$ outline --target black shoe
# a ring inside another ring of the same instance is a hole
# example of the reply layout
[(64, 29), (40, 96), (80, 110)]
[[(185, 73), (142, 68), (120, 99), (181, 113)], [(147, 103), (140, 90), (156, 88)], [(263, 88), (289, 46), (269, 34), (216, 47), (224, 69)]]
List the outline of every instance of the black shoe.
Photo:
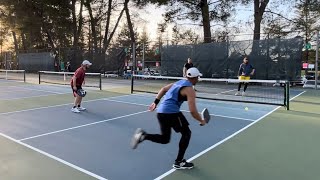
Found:
[(131, 144), (132, 148), (132, 149), (136, 149), (139, 143), (141, 143), (144, 139), (144, 137), (145, 131), (144, 131), (140, 128), (138, 128), (135, 132), (132, 138)]
[(187, 161), (184, 159), (181, 161), (177, 161), (173, 164), (173, 168), (176, 169), (192, 169), (194, 166), (194, 164), (189, 162), (185, 162)]

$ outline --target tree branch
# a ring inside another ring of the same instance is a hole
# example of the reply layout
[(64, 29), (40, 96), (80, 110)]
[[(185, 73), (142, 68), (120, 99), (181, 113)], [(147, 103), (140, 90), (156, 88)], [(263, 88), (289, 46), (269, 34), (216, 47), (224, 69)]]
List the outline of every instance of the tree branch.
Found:
[(106, 48), (107, 48), (110, 43), (111, 40), (116, 30), (116, 28), (117, 28), (122, 16), (124, 12), (125, 8), (123, 8), (118, 18), (114, 28), (109, 37), (107, 41)]
[(269, 0), (263, 0), (261, 3), (260, 7), (259, 8), (259, 13), (261, 17), (265, 11), (266, 7), (269, 2)]
[(197, 5), (199, 4), (194, 2), (196, 1), (192, 0), (178, 0), (178, 2), (185, 2), (193, 5)]
[(282, 14), (274, 12), (270, 10), (266, 10), (265, 13), (269, 13), (274, 14), (284, 19), (290, 21), (288, 22), (296, 23), (297, 23), (297, 22), (291, 19), (289, 19), (283, 16)]

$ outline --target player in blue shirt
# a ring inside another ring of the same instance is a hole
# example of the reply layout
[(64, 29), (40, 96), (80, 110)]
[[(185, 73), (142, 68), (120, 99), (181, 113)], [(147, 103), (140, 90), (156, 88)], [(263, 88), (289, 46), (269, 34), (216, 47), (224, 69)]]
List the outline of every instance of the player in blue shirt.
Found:
[(188, 101), (189, 109), (191, 114), (195, 119), (199, 121), (201, 125), (205, 125), (207, 121), (203, 120), (198, 112), (195, 101), (196, 95), (195, 90), (191, 87), (198, 82), (198, 78), (202, 75), (197, 68), (192, 67), (186, 71), (186, 79), (180, 80), (174, 83), (169, 84), (160, 89), (154, 102), (149, 106), (149, 110), (152, 111), (156, 108), (162, 97), (164, 96), (164, 100), (160, 104), (157, 110), (157, 116), (160, 126), (161, 134), (149, 134), (143, 130), (139, 128), (136, 131), (132, 139), (132, 147), (133, 149), (137, 148), (138, 144), (145, 140), (148, 140), (157, 143), (165, 144), (169, 143), (171, 135), (171, 128), (182, 135), (179, 144), (179, 151), (176, 159), (173, 165), (173, 168), (178, 169), (190, 169), (194, 167), (193, 163), (189, 163), (184, 159), (184, 155), (189, 143), (191, 136), (191, 132), (189, 128), (189, 124), (187, 120), (183, 114), (180, 110), (181, 105), (184, 101)]

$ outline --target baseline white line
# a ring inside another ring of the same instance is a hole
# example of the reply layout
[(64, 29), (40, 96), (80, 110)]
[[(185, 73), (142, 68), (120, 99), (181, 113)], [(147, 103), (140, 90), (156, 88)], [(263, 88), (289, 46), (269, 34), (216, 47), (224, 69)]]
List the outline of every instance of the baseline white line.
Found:
[[(56, 94), (67, 94), (65, 93), (53, 91), (44, 90), (40, 89), (36, 89), (28, 87), (22, 86), (7, 86), (5, 87), (14, 88), (19, 88), (17, 89), (10, 90), (12, 91), (10, 92), (14, 91), (23, 90), (30, 90), (35, 91), (46, 92)], [(0, 91), (1, 92), (9, 92), (7, 91)]]
[[(243, 131), (260, 121), (272, 113), (277, 110), (283, 106), (279, 106), (277, 107), (268, 113), (261, 117), (257, 120), (253, 122), (241, 129), (231, 135), (219, 142), (215, 144), (210, 147), (199, 153), (187, 160), (187, 161), (191, 161), (197, 158), (211, 150), (225, 142)], [(164, 178), (169, 175), (175, 171), (176, 171), (176, 169), (172, 169), (170, 170), (156, 178), (153, 180), (160, 180)], [(292, 100), (301, 95), (306, 92), (304, 91), (290, 99), (291, 100)]]
[[(247, 121), (251, 121), (252, 122), (257, 120), (251, 119), (241, 118), (237, 117), (227, 116), (215, 114), (209, 114), (211, 115), (219, 117), (227, 118), (236, 119)], [(129, 104), (136, 105), (144, 106), (148, 106), (150, 105), (135, 103), (127, 102), (123, 101), (108, 99), (105, 100), (110, 101), (116, 102)], [(180, 110), (183, 112), (189, 112), (190, 114), (190, 111), (186, 110)]]
[[(56, 94), (66, 94), (66, 92), (64, 93), (60, 92), (50, 91), (38, 89), (29, 88), (25, 87), (20, 87), (23, 89), (29, 90), (42, 92), (46, 92)], [(70, 91), (71, 93), (71, 90)]]
[(219, 93), (214, 94), (212, 95), (217, 95), (226, 93), (237, 90), (238, 89), (231, 89), (233, 90), (224, 91)]
[(7, 93), (11, 92), (9, 93), (18, 92), (23, 92), (28, 91), (23, 89), (16, 90), (18, 89), (12, 90), (14, 89), (8, 90), (2, 90), (4, 89), (0, 90), (0, 93)]
[[(45, 95), (31, 96), (25, 97), (15, 98), (11, 98), (1, 99), (0, 97), (0, 100), (14, 100), (25, 99), (38, 97), (42, 97), (56, 95), (58, 94), (47, 94)], [(71, 94), (69, 93), (63, 93), (66, 94)]]
[(292, 100), (306, 92), (307, 91), (304, 91), (295, 96), (290, 99), (291, 102)]
[[(238, 117), (226, 116), (214, 114), (209, 114), (211, 115), (219, 117), (228, 118), (236, 119), (240, 120), (249, 121), (253, 122), (257, 120), (252, 119), (242, 118)], [(191, 111), (186, 111), (189, 112)]]
[(22, 84), (20, 85), (8, 86), (3, 86), (6, 88), (19, 88), (27, 85)]
[(145, 111), (143, 111), (135, 113), (129, 114), (122, 116), (117, 117), (104, 120), (91, 123), (81, 125), (72, 127), (70, 128), (63, 129), (51, 132), (38, 135), (30, 137), (24, 138), (17, 141), (23, 141), (36, 138), (45, 136), (58, 133), (67, 131), (80, 128), (83, 127), (91, 126), (93, 125), (102, 123), (112, 121), (114, 120), (123, 118), (135, 115), (140, 114), (147, 112), (150, 112), (147, 110)]
[(0, 133), (0, 137), (1, 136), (10, 140), (18, 144), (28, 148), (37, 152), (41, 154), (59, 162), (74, 169), (86, 174), (97, 179), (102, 180), (107, 180), (107, 179), (100, 176), (82, 168), (64, 160), (57, 157), (53, 155), (43, 151), (39, 149), (25, 143), (19, 141), (13, 138), (2, 133)]
[[(48, 106), (35, 108), (27, 109), (23, 110), (15, 111), (0, 113), (0, 115), (4, 115), (16, 113), (25, 112), (37, 110), (50, 108), (63, 106), (75, 104), (73, 103), (65, 103), (67, 104), (63, 104)], [(100, 101), (108, 99), (117, 98), (115, 97), (120, 97), (131, 96), (129, 95), (123, 95), (121, 96), (117, 96), (106, 98), (102, 98), (90, 100), (82, 101), (82, 103), (89, 102)]]

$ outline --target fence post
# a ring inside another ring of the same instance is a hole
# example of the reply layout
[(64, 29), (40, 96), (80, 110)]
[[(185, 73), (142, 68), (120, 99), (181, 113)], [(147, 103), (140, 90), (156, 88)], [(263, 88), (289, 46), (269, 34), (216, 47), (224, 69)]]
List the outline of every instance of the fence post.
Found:
[(287, 79), (285, 87), (286, 86), (285, 90), (286, 92), (286, 109), (289, 110), (290, 96), (290, 83)]
[(99, 87), (101, 91), (102, 89), (102, 76), (101, 78), (102, 74), (100, 72), (99, 83)]
[(24, 82), (26, 82), (26, 71), (25, 70), (23, 71), (24, 75)]
[(39, 85), (41, 82), (41, 77), (40, 79), (41, 74), (40, 76), (41, 72), (41, 71), (38, 72), (39, 78)]
[(134, 77), (137, 65), (136, 67), (136, 56), (135, 58), (136, 54), (135, 56), (136, 51), (135, 46), (135, 42), (133, 42), (132, 47), (132, 56), (133, 60), (132, 58), (133, 62), (132, 66), (131, 79), (131, 94), (133, 93), (133, 89)]
[(318, 84), (318, 66), (319, 52), (319, 31), (317, 31), (317, 40), (316, 49), (316, 53), (315, 68), (315, 89), (319, 89), (317, 88)]

